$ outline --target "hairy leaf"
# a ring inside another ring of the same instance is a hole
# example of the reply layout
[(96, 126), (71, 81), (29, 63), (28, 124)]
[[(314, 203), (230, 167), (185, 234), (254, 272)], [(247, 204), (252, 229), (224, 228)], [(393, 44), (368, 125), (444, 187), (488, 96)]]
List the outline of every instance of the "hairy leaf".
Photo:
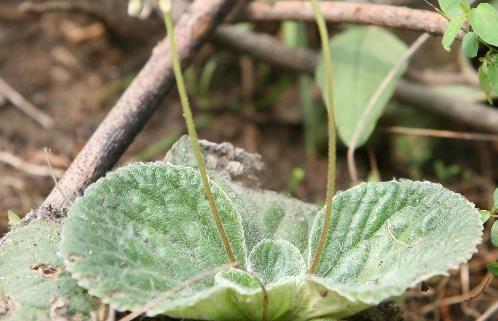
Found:
[(482, 40), (489, 44), (494, 46), (498, 46), (498, 12), (493, 6), (488, 3), (481, 3), (475, 8), (471, 9), (469, 17), (469, 20), (473, 29)]
[(306, 270), (306, 264), (298, 249), (288, 242), (284, 241), (265, 240), (263, 241), (253, 248), (249, 257), (249, 264), (248, 269), (256, 274), (263, 283), (264, 284), (270, 284), (289, 277), (296, 276), (303, 276)]
[[(401, 58), (407, 49), (405, 44), (388, 31), (379, 27), (370, 26), (368, 27), (351, 27), (346, 31), (332, 38), (331, 44), (334, 69), (333, 76), (334, 82), (335, 116), (339, 136), (346, 145), (350, 145), (353, 135), (360, 119), (370, 100), (391, 69)], [(361, 132), (357, 145), (362, 145), (369, 137), (373, 131), (376, 123), (393, 94), (396, 86), (396, 82), (406, 69), (406, 63), (386, 88), (368, 116), (364, 127)], [(322, 93), (326, 93), (323, 61), (318, 64), (316, 71), (316, 79), (322, 89)]]
[(466, 33), (462, 41), (462, 49), (466, 57), (472, 58), (476, 57), (478, 52), (479, 46), (479, 40), (477, 34), (473, 32), (470, 32)]
[[(68, 269), (81, 286), (88, 289), (90, 293), (122, 309), (134, 310), (163, 292), (198, 274), (229, 263), (218, 233), (197, 171), (191, 168), (157, 163), (138, 163), (120, 169), (106, 176), (90, 186), (71, 208), (62, 229), (62, 254)], [(246, 255), (240, 215), (226, 194), (216, 184), (212, 183), (213, 194), (230, 243), (238, 262), (244, 267)], [(188, 289), (192, 295), (212, 286), (214, 281), (212, 277)]]
[(465, 12), (464, 7), (467, 11), (468, 10), (470, 6), (468, 0), (438, 0), (438, 2), (440, 6), (442, 11), (451, 18), (455, 18), (460, 16)]
[[(434, 275), (445, 274), (448, 269), (454, 268), (470, 258), (481, 238), (482, 228), (479, 212), (474, 206), (461, 196), (433, 183), (402, 180), (380, 183), (364, 183), (335, 196), (330, 231), (317, 272), (316, 282), (340, 293), (354, 301), (375, 304), (389, 297), (401, 294), (407, 288)], [(322, 210), (315, 223), (309, 245), (315, 251), (324, 217)]]
[(0, 321), (22, 321), (27, 320), (34, 321), (57, 320), (100, 320), (96, 315), (101, 303), (86, 294), (84, 290), (78, 287), (76, 283), (65, 270), (62, 261), (56, 254), (59, 241), (59, 224), (52, 222), (37, 220), (27, 225), (15, 227), (13, 231), (7, 235), (0, 245)]
[(460, 29), (463, 25), (466, 17), (464, 13), (461, 14), (461, 15), (452, 19), (448, 24), (447, 28), (444, 33), (442, 40), (442, 44), (445, 50), (449, 52), (451, 51), (451, 47), (457, 36)]

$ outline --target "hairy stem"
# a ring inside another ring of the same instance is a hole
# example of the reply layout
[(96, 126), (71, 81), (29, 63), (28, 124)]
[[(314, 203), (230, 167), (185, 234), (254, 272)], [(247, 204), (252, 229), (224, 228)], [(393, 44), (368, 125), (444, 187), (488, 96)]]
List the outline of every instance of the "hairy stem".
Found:
[(326, 24), (317, 0), (311, 0), (315, 17), (319, 30), (322, 46), (324, 61), (326, 70), (326, 79), (328, 116), (328, 176), (326, 196), (326, 208), (325, 217), (319, 241), (312, 264), (310, 268), (310, 273), (314, 274), (319, 264), (321, 255), (328, 237), (330, 226), (331, 217), (333, 205), (333, 197), (335, 193), (335, 177), (336, 155), (336, 138), (334, 106), (333, 82), (331, 49), (329, 42), (329, 37)]
[(184, 116), (186, 121), (188, 132), (199, 169), (200, 175), (204, 186), (204, 190), (212, 212), (216, 225), (219, 234), (226, 252), (232, 264), (236, 264), (237, 263), (227, 237), (215, 202), (213, 197), (211, 188), (208, 179), (204, 162), (203, 161), (198, 142), (198, 138), (194, 122), (183, 77), (175, 41), (174, 30), (171, 12), (168, 10), (163, 14), (170, 43), (172, 57), (175, 76)]

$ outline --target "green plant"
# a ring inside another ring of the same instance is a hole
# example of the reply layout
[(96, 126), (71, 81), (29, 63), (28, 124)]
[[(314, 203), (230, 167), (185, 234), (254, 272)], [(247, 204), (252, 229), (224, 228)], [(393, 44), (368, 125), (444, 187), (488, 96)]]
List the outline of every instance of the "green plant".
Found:
[[(478, 71), (480, 83), (483, 90), (490, 101), (490, 95), (493, 90), (498, 93), (498, 10), (489, 3), (481, 3), (475, 8), (471, 8), (468, 0), (439, 0), (439, 4), (441, 8), (441, 12), (449, 21), (448, 26), (442, 40), (443, 47), (449, 52), (452, 45), (459, 33), (463, 31), (465, 33), (462, 43), (462, 49), (465, 55), (470, 58), (474, 58), (478, 56), (478, 52), (481, 47), (485, 48), (486, 52), (483, 56), (479, 58), (480, 66)], [(470, 26), (464, 25), (467, 20)]]
[[(470, 258), (481, 238), (482, 226), (479, 211), (463, 197), (437, 184), (405, 180), (363, 183), (335, 195), (335, 123), (332, 60), (326, 27), (316, 0), (312, 1), (318, 23), (323, 48), (325, 69), (323, 85), (328, 109), (329, 171), (325, 209), (319, 210), (314, 206), (268, 191), (252, 191), (212, 171), (208, 179), (209, 163), (199, 145), (176, 50), (169, 0), (160, 2), (168, 32), (176, 77), (191, 144), (179, 149), (183, 155), (169, 159), (188, 159), (183, 163), (136, 163), (121, 168), (92, 184), (71, 207), (60, 232), (58, 219), (36, 219), (27, 225), (18, 224), (0, 244), (0, 320), (100, 319), (103, 303), (110, 304), (118, 310), (180, 318), (245, 321), (260, 320), (337, 320), (351, 315), (403, 292), (420, 281), (444, 273)], [(19, 291), (18, 285), (29, 291)]]
[[(483, 210), (481, 212), (483, 224), (486, 223), (492, 216), (495, 220), (491, 226), (490, 235), (490, 240), (492, 244), (496, 247), (498, 247), (498, 220), (496, 220), (498, 217), (498, 187), (493, 194), (493, 206), (491, 211)], [(498, 276), (498, 262), (488, 264), (488, 268), (489, 272), (495, 276)]]

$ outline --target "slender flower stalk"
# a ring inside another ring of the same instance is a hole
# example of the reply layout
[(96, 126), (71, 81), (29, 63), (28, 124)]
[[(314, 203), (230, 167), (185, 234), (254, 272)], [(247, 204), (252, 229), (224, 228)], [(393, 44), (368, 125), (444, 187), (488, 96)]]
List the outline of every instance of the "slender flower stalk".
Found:
[(317, 0), (311, 0), (312, 5), (320, 35), (326, 74), (326, 86), (328, 113), (328, 176), (326, 196), (326, 202), (325, 217), (318, 245), (316, 249), (314, 258), (309, 271), (311, 274), (315, 274), (319, 264), (321, 256), (327, 240), (329, 232), (333, 205), (333, 197), (335, 193), (335, 177), (336, 155), (336, 137), (335, 122), (334, 107), (333, 84), (332, 63), (331, 50), (329, 42), (329, 37), (326, 24)]
[(209, 203), (216, 225), (219, 234), (228, 257), (232, 265), (236, 265), (237, 263), (222, 223), (222, 221), (217, 208), (208, 179), (205, 165), (203, 161), (198, 142), (198, 138), (189, 102), (176, 45), (174, 33), (174, 28), (171, 13), (171, 4), (169, 0), (159, 2), (162, 11), (170, 43), (172, 57), (175, 76), (184, 116), (186, 121), (188, 133), (191, 141), (192, 146), (197, 162), (206, 197)]

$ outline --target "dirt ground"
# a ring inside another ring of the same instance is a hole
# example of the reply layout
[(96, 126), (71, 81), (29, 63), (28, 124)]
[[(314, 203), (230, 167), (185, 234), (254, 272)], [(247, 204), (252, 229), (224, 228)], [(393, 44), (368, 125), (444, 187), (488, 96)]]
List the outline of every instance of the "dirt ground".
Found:
[[(3, 0), (0, 4), (0, 77), (56, 121), (54, 129), (44, 129), (9, 103), (0, 104), (0, 151), (7, 152), (29, 163), (46, 167), (44, 147), (51, 148), (50, 161), (55, 168), (65, 170), (146, 60), (152, 48), (164, 34), (163, 27), (158, 18), (141, 21), (127, 17), (123, 1), (86, 1), (89, 5), (100, 6), (104, 16), (115, 13), (111, 19), (80, 12), (53, 12), (38, 14), (20, 13), (18, 0)], [(202, 138), (217, 142), (228, 141), (237, 146), (262, 155), (266, 165), (262, 186), (269, 189), (287, 191), (304, 200), (318, 203), (323, 200), (326, 174), (326, 147), (322, 138), (315, 155), (306, 152), (303, 136), (302, 112), (299, 103), (296, 76), (220, 50), (216, 54), (219, 62), (211, 86), (213, 103), (207, 108), (201, 99), (193, 99), (196, 117), (205, 121), (199, 133)], [(382, 180), (403, 177), (439, 181), (452, 190), (461, 193), (482, 208), (490, 208), (492, 191), (498, 183), (498, 144), (427, 138), (399, 137), (378, 131), (366, 147), (358, 151), (359, 176), (366, 178), (375, 163)], [(444, 298), (458, 296), (463, 289), (476, 287), (485, 277), (485, 263), (498, 259), (498, 253), (486, 242), (473, 260), (460, 271), (430, 284), (427, 293), (416, 289), (409, 291), (404, 302), (408, 316), (415, 320), (473, 320), (489, 306), (498, 295), (498, 282), (494, 281), (484, 294), (469, 303), (445, 304)], [(51, 177), (45, 174), (41, 176), (26, 173), (22, 166), (16, 167), (0, 162), (0, 233), (7, 230), (7, 211), (11, 210), (21, 216), (39, 205), (54, 185)], [(148, 160), (162, 159), (167, 149), (163, 147), (149, 153), (151, 143), (178, 136), (185, 130), (177, 98), (172, 94), (165, 98), (152, 118), (120, 160), (120, 165), (144, 157)], [(454, 130), (475, 130), (404, 106), (402, 111), (388, 112), (379, 126), (413, 124), (414, 119), (425, 117), (423, 123)], [(434, 39), (415, 59), (413, 66), (455, 71), (458, 65), (442, 51), (439, 39)], [(346, 189), (351, 185), (345, 160), (345, 149), (341, 145), (338, 152), (337, 189)], [(255, 107), (255, 101), (272, 95), (270, 86), (284, 77), (291, 79), (287, 89), (263, 108)], [(196, 72), (202, 67), (214, 50), (208, 44), (195, 61)], [(298, 168), (304, 170), (305, 178), (294, 185), (292, 172)], [(270, 75), (261, 83), (253, 78), (264, 70), (270, 70)], [(408, 42), (415, 37), (413, 33), (400, 33)], [(275, 31), (278, 26), (267, 25), (264, 30)], [(319, 102), (319, 94), (316, 90), (315, 95)], [(319, 127), (325, 126), (322, 118)]]

